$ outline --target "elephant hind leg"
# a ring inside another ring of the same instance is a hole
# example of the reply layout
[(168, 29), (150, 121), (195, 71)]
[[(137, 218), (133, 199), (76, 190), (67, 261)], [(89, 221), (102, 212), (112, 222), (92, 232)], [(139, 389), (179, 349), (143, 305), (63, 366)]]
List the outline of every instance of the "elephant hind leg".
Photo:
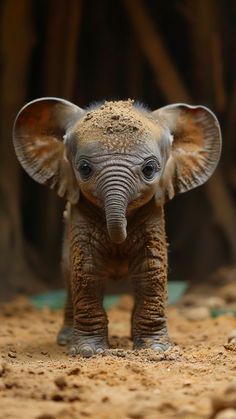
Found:
[(72, 337), (73, 329), (73, 325), (74, 313), (72, 297), (71, 293), (70, 274), (70, 262), (68, 240), (68, 224), (69, 220), (68, 219), (70, 212), (68, 205), (67, 204), (67, 208), (64, 212), (64, 216), (66, 224), (64, 234), (64, 241), (62, 261), (62, 269), (65, 282), (67, 289), (67, 295), (65, 304), (64, 309), (64, 319), (63, 324), (57, 336), (57, 343), (60, 345), (68, 345)]
[(73, 305), (69, 283), (69, 280), (68, 282), (67, 293), (66, 304), (65, 302), (64, 313), (64, 321), (62, 326), (57, 336), (57, 343), (60, 345), (68, 345), (72, 337), (73, 331)]

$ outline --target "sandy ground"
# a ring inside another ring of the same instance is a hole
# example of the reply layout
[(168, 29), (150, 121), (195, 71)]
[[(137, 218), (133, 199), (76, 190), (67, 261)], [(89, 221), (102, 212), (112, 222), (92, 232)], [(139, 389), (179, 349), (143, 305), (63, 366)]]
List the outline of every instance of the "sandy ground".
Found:
[(26, 300), (22, 299), (1, 307), (0, 312), (1, 333), (0, 338), (0, 419), (11, 419), (63, 419), (88, 417), (93, 418), (187, 418), (205, 418), (236, 419), (236, 343), (227, 343), (229, 334), (236, 329), (236, 318), (228, 314), (214, 319), (203, 313), (190, 319), (193, 315), (186, 315), (186, 308), (169, 307), (169, 332), (176, 346), (164, 354), (159, 354), (149, 351), (140, 353), (131, 351), (132, 342), (129, 337), (130, 302), (127, 297), (120, 304), (109, 311), (111, 348), (106, 355), (87, 359), (69, 357), (64, 347), (58, 347), (55, 342), (55, 337), (61, 323), (62, 315), (61, 311), (51, 311), (47, 309), (40, 311), (32, 308)]

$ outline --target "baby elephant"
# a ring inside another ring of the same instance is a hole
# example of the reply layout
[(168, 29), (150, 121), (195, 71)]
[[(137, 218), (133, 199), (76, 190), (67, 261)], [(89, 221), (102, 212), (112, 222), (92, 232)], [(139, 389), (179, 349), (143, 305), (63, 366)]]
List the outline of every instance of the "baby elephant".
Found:
[(184, 192), (203, 184), (211, 175), (216, 167), (221, 153), (221, 136), (218, 121), (212, 112), (205, 107), (182, 104), (170, 105), (151, 112), (131, 100), (109, 102), (84, 110), (63, 99), (49, 97), (36, 100), (23, 107), (16, 118), (13, 135), (16, 153), (21, 164), (31, 177), (40, 183), (48, 185), (67, 201), (65, 216), (65, 235), (63, 257), (63, 266), (68, 286), (68, 295), (65, 309), (64, 324), (58, 335), (58, 344), (68, 344), (70, 354), (89, 357), (102, 352), (108, 348), (108, 321), (103, 306), (103, 297), (105, 281), (110, 278), (129, 277), (133, 284), (135, 302), (132, 318), (132, 336), (135, 349), (151, 348), (158, 351), (165, 351), (171, 344), (168, 336), (165, 311), (167, 278), (167, 249), (163, 205), (176, 194)]

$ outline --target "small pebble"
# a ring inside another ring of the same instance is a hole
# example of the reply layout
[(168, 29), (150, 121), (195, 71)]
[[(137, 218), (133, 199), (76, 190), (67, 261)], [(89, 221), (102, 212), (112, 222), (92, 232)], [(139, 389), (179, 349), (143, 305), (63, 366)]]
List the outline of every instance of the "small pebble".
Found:
[(187, 380), (186, 379), (183, 383), (183, 387), (191, 387), (192, 383), (191, 381)]
[(6, 369), (5, 368), (3, 364), (0, 364), (0, 376), (1, 378), (4, 374)]
[(219, 309), (225, 306), (225, 301), (224, 299), (220, 297), (212, 296), (213, 297), (209, 297), (204, 300), (204, 305), (210, 309)]
[(225, 391), (225, 394), (235, 393), (236, 395), (236, 381), (232, 381), (227, 387)]
[(210, 312), (209, 308), (205, 307), (194, 307), (186, 309), (183, 311), (183, 315), (189, 320), (193, 321), (197, 321), (204, 320), (210, 317)]
[(15, 382), (13, 381), (7, 380), (9, 381), (5, 381), (5, 387), (6, 389), (10, 389), (14, 387), (15, 386)]
[(132, 406), (128, 412), (127, 411), (127, 416), (132, 419), (140, 419), (146, 416), (147, 413), (145, 408), (141, 406)]
[(232, 330), (228, 336), (228, 343), (236, 343), (236, 330), (233, 330), (233, 332)]
[(156, 354), (149, 357), (148, 356), (148, 360), (153, 362), (157, 362), (161, 361), (166, 360), (166, 357), (165, 353), (160, 353), (158, 354), (158, 353)]
[(86, 116), (85, 115), (85, 120), (88, 120), (94, 117), (93, 116), (92, 114), (88, 112)]
[(58, 402), (63, 401), (63, 395), (59, 393), (53, 393), (51, 397), (51, 398), (53, 401), (57, 401)]
[(54, 380), (54, 382), (58, 388), (62, 390), (63, 389), (67, 386), (67, 383), (64, 377), (62, 376), (58, 377)]
[[(227, 410), (229, 409), (234, 410), (236, 410), (236, 382), (234, 379), (223, 391), (223, 392), (216, 395), (212, 398), (212, 403), (213, 411), (215, 415)], [(217, 419), (219, 419), (218, 417), (217, 415)], [(228, 419), (227, 415), (226, 418)]]
[(236, 411), (235, 409), (227, 408), (229, 409), (225, 409), (217, 413), (214, 417), (214, 419), (236, 419)]
[(187, 415), (189, 415), (189, 417), (193, 417), (192, 416), (192, 415), (196, 416), (196, 407), (190, 404), (185, 404), (187, 405), (183, 405), (178, 412), (178, 416), (183, 416), (188, 417)]
[(4, 390), (5, 389), (5, 385), (2, 378), (0, 378), (0, 391)]
[(66, 374), (69, 376), (74, 375), (78, 375), (80, 371), (80, 368), (78, 367), (76, 367), (72, 369)]
[(127, 357), (126, 356), (126, 354), (124, 350), (120, 349), (117, 350), (115, 349), (111, 351), (112, 355), (115, 356), (123, 358)]
[(72, 390), (67, 396), (68, 401), (70, 402), (79, 401), (80, 399), (80, 395), (79, 397), (78, 391)]
[(16, 353), (12, 351), (11, 351), (9, 352), (8, 353), (8, 357), (12, 358), (16, 358)]

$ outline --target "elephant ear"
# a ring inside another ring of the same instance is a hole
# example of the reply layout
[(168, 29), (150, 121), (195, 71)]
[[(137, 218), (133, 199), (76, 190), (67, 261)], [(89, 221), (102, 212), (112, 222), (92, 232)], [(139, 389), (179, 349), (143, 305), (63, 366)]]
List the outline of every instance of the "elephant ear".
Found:
[[(161, 200), (168, 200), (173, 198), (175, 194), (182, 193), (201, 185), (211, 176), (215, 169), (219, 160), (221, 152), (221, 133), (219, 124), (217, 118), (208, 108), (201, 106), (191, 106), (184, 104), (174, 104), (159, 109), (153, 112), (153, 116), (159, 123), (170, 131), (173, 140), (171, 148), (171, 152), (165, 167), (162, 179), (162, 184), (164, 195)], [(157, 196), (157, 201), (161, 198)]]
[(82, 109), (67, 101), (62, 99), (49, 97), (35, 100), (29, 103), (22, 108), (16, 118), (13, 131), (13, 140), (17, 156), (23, 167), (30, 176), (39, 183), (48, 185), (50, 188), (55, 189), (58, 195), (67, 199), (72, 203), (76, 203), (79, 198), (79, 189), (71, 165), (67, 159), (65, 149), (64, 139), (66, 134), (75, 123), (81, 118), (84, 113)]

